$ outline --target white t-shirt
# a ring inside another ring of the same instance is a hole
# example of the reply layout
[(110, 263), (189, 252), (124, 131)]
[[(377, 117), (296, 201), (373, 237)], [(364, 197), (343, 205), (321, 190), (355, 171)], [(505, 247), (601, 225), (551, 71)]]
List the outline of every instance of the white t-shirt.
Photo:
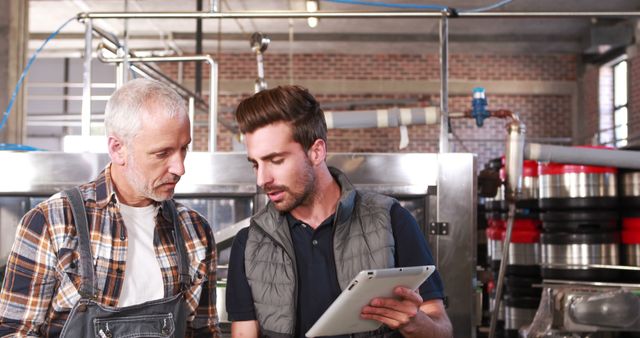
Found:
[(127, 233), (128, 241), (127, 258), (123, 284), (118, 305), (120, 307), (138, 304), (148, 301), (164, 298), (164, 286), (160, 266), (157, 260), (153, 242), (155, 227), (155, 220), (159, 207), (153, 204), (145, 207), (133, 207), (119, 203), (120, 212), (123, 218)]

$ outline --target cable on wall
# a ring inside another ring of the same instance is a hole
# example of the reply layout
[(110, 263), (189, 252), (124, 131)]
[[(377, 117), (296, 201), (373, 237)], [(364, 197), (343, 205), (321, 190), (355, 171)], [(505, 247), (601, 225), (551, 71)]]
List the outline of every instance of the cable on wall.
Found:
[(4, 127), (7, 121), (9, 116), (16, 97), (19, 91), (23, 81), (27, 74), (31, 66), (36, 59), (38, 55), (50, 40), (57, 36), (60, 31), (69, 23), (76, 20), (76, 16), (74, 16), (61, 25), (57, 30), (50, 34), (34, 53), (29, 60), (22, 73), (15, 87), (10, 100), (6, 109), (3, 115), (2, 121), (0, 123), (0, 131)]
[[(346, 4), (362, 5), (366, 6), (383, 7), (391, 8), (414, 9), (427, 10), (446, 11), (450, 8), (447, 6), (439, 5), (435, 4), (431, 5), (419, 4), (401, 4), (381, 2), (376, 2), (356, 0), (321, 0), (325, 2), (330, 2)], [(458, 10), (458, 12), (482, 12), (492, 10), (498, 8), (507, 4), (514, 0), (503, 0), (493, 4), (483, 7), (468, 9)]]

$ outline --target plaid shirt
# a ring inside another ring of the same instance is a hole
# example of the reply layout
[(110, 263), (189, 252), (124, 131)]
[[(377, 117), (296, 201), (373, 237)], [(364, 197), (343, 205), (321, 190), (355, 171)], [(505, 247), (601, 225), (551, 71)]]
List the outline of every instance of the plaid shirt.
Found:
[[(78, 240), (70, 206), (66, 198), (56, 194), (29, 211), (21, 220), (7, 264), (5, 278), (0, 295), (0, 335), (58, 337), (71, 309), (80, 298), (78, 291), (80, 286)], [(106, 306), (117, 306), (123, 283), (128, 246), (125, 225), (119, 209), (110, 175), (110, 165), (94, 181), (80, 186), (88, 217), (95, 275), (99, 291), (96, 299)], [(218, 319), (216, 311), (216, 258), (215, 244), (211, 229), (204, 217), (182, 205), (176, 204), (190, 262), (191, 286), (185, 293), (188, 312), (187, 337), (219, 337)], [(177, 262), (177, 251), (173, 238), (171, 216), (160, 208), (156, 221), (154, 245), (164, 284), (165, 298), (180, 292)]]

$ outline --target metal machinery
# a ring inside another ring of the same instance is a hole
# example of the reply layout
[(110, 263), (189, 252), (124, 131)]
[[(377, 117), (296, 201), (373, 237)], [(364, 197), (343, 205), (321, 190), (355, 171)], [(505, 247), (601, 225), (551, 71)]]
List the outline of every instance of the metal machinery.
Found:
[[(444, 154), (329, 154), (328, 163), (344, 171), (358, 188), (395, 196), (416, 217), (430, 245), (443, 280), (448, 298), (448, 313), (453, 323), (457, 337), (475, 337), (475, 315), (476, 301), (474, 287), (476, 262), (476, 160), (473, 154), (454, 153)], [(176, 199), (202, 213), (210, 222), (218, 245), (219, 257), (219, 285), (224, 285), (229, 249), (233, 238), (239, 229), (248, 225), (247, 218), (265, 204), (266, 198), (257, 191), (255, 176), (243, 153), (195, 153), (188, 154), (185, 164), (187, 171), (176, 188)], [(5, 266), (17, 225), (23, 214), (42, 200), (62, 189), (90, 181), (105, 167), (109, 160), (107, 155), (90, 153), (0, 152), (0, 176), (3, 180), (0, 184), (0, 265)], [(224, 291), (219, 289), (219, 307), (224, 305)], [(221, 320), (225, 319), (226, 313), (221, 312)]]
[[(125, 65), (132, 61), (132, 69), (148, 76), (167, 80), (144, 62), (173, 61), (193, 61), (185, 58), (140, 58), (92, 24), (94, 19), (166, 19), (170, 18), (217, 19), (257, 18), (274, 19), (318, 17), (323, 18), (420, 18), (439, 19), (441, 88), (439, 116), (440, 123), (439, 154), (331, 154), (328, 163), (342, 169), (359, 188), (387, 194), (395, 197), (414, 214), (431, 246), (448, 295), (448, 312), (458, 337), (475, 337), (477, 302), (475, 288), (476, 266), (476, 162), (473, 154), (449, 153), (448, 122), (455, 114), (450, 115), (448, 103), (448, 27), (450, 18), (526, 18), (553, 17), (557, 18), (592, 17), (610, 18), (639, 17), (640, 12), (558, 12), (522, 13), (514, 12), (486, 13), (456, 12), (448, 9), (438, 12), (218, 12), (217, 6), (212, 12), (142, 13), (79, 13), (77, 19), (85, 24), (85, 52), (82, 120), (82, 136), (90, 136), (91, 110), (91, 76), (92, 38), (96, 35), (111, 42), (113, 51), (124, 47), (124, 56), (112, 58), (99, 54), (102, 61), (117, 64), (120, 72), (127, 72)], [(225, 278), (224, 267), (231, 241), (239, 229), (248, 224), (247, 218), (264, 204), (266, 199), (256, 189), (254, 176), (242, 153), (216, 153), (216, 121), (224, 124), (217, 115), (217, 89), (216, 62), (210, 56), (198, 55), (196, 60), (208, 62), (212, 68), (210, 102), (199, 105), (209, 110), (210, 140), (208, 153), (191, 153), (187, 158), (187, 173), (177, 187), (176, 198), (205, 215), (211, 224), (218, 243), (220, 271), (219, 278)], [(108, 162), (107, 155), (54, 153), (0, 153), (0, 178), (0, 232), (0, 264), (4, 265), (19, 218), (39, 201), (61, 189), (92, 180)], [(511, 199), (519, 193), (524, 140), (515, 130), (509, 132), (507, 147)], [(554, 150), (530, 144), (524, 151), (524, 158), (546, 160), (540, 154)], [(188, 97), (196, 97), (179, 85), (176, 89)], [(461, 117), (475, 117), (479, 125), (486, 114)], [(508, 251), (508, 238), (503, 251)], [(574, 318), (579, 323), (586, 317)], [(512, 223), (508, 228), (509, 238)]]

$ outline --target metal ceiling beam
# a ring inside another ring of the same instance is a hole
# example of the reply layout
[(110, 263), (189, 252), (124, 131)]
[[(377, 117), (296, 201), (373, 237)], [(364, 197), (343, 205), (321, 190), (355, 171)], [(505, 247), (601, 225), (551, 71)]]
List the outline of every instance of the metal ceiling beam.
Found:
[(426, 18), (440, 19), (444, 13), (451, 18), (572, 18), (579, 17), (590, 18), (594, 17), (601, 18), (633, 18), (640, 17), (640, 11), (584, 12), (470, 12), (440, 11), (422, 12), (418, 11), (412, 12), (325, 12), (277, 11), (269, 11), (249, 12), (226, 12), (214, 13), (192, 12), (151, 12), (141, 13), (119, 12), (101, 12), (81, 13), (77, 15), (78, 20), (95, 19), (209, 19), (247, 19), (304, 18), (315, 17), (328, 19), (333, 18)]
[[(327, 42), (439, 42), (439, 35), (428, 33), (423, 34), (401, 33), (295, 33), (295, 42), (306, 42), (310, 41)], [(524, 41), (548, 43), (549, 41), (558, 42), (572, 42), (579, 41), (583, 37), (578, 35), (536, 34), (496, 34), (486, 35), (458, 34), (450, 33), (450, 42), (503, 42), (507, 43)], [(240, 33), (203, 33), (203, 40), (218, 40), (220, 36), (223, 41), (248, 41), (248, 34)], [(192, 42), (195, 38), (195, 33), (189, 32), (172, 32), (173, 41), (185, 40)], [(84, 40), (84, 33), (61, 33), (55, 38), (61, 40)], [(128, 37), (131, 41), (138, 40), (158, 40), (157, 34), (132, 34)], [(269, 33), (269, 38), (273, 41), (289, 41), (289, 33)], [(46, 33), (31, 33), (29, 39), (42, 41), (50, 35)]]

